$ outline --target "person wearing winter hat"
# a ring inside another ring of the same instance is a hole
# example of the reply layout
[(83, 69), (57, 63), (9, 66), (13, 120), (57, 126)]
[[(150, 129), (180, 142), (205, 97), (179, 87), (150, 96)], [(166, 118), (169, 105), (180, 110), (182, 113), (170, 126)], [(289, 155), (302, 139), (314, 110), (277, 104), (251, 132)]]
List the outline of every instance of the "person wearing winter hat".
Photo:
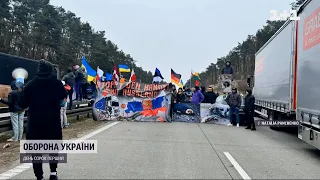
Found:
[(254, 117), (255, 102), (255, 98), (252, 94), (252, 90), (251, 89), (247, 89), (246, 92), (247, 94), (245, 98), (245, 106), (244, 110), (246, 119), (247, 125), (246, 129), (256, 130), (255, 126)]
[(232, 126), (233, 119), (233, 115), (234, 113), (236, 115), (236, 119), (237, 127), (239, 127), (240, 120), (239, 113), (239, 108), (240, 108), (242, 103), (242, 99), (240, 95), (238, 93), (237, 88), (232, 88), (232, 93), (231, 93), (226, 97), (226, 101), (229, 106), (230, 106), (229, 110), (229, 114), (230, 124), (229, 122), (228, 126)]
[[(29, 108), (28, 111), (28, 121), (27, 127), (26, 140), (62, 140), (62, 132), (60, 116), (61, 102), (66, 96), (67, 94), (63, 85), (60, 80), (53, 76), (53, 65), (47, 61), (43, 60), (39, 60), (38, 71), (35, 78), (26, 84), (21, 93), (19, 100), (19, 106), (23, 109)], [(42, 163), (33, 162), (33, 167), (34, 173), (37, 179), (43, 179), (43, 172)], [(50, 180), (57, 180), (57, 162), (50, 162)]]

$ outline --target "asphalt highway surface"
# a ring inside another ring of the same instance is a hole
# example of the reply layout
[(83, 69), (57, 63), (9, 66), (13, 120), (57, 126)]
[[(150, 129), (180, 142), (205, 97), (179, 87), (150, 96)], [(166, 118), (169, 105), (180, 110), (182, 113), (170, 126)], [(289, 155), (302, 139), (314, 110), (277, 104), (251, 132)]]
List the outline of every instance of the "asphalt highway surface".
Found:
[[(256, 131), (247, 130), (242, 127), (228, 127), (223, 125), (207, 124), (181, 123), (135, 122), (115, 122), (106, 124), (106, 127), (90, 134), (84, 138), (98, 140), (98, 154), (68, 154), (68, 163), (58, 165), (58, 173), (59, 179), (320, 179), (320, 152), (314, 148), (298, 139), (296, 134), (272, 130), (268, 127), (258, 126)], [(10, 178), (15, 179), (35, 179), (32, 169), (30, 164), (23, 164), (1, 174), (0, 179)], [(48, 164), (43, 164), (46, 179), (49, 175), (49, 169)]]

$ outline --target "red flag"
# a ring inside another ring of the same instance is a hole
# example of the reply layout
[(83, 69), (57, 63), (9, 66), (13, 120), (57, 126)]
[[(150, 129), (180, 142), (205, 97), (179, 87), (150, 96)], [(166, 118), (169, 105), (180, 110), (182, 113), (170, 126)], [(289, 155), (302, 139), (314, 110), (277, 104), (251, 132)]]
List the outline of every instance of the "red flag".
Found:
[(133, 69), (132, 68), (131, 75), (129, 81), (132, 82), (136, 81), (136, 75)]
[(199, 80), (196, 80), (195, 82), (196, 86), (200, 86), (200, 84)]
[(119, 70), (115, 64), (114, 63), (113, 72), (113, 80), (117, 81), (118, 83), (120, 80), (120, 74)]

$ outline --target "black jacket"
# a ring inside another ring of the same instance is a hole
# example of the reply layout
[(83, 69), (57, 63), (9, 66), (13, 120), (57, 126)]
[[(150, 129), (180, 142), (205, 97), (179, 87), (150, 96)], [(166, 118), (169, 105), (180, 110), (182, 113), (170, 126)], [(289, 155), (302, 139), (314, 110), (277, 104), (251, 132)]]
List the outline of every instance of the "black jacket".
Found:
[(214, 104), (216, 102), (217, 96), (214, 92), (206, 92), (205, 94), (204, 92), (205, 101), (204, 99), (205, 102), (203, 103), (209, 103)]
[(19, 100), (21, 92), (19, 91), (15, 85), (15, 81), (11, 83), (11, 87), (12, 91), (9, 93), (8, 97), (8, 101), (7, 101), (3, 99), (0, 100), (0, 102), (1, 102), (9, 106), (9, 112), (14, 112), (12, 113), (21, 112), (25, 110), (21, 108), (20, 109), (18, 102), (19, 104)]
[(37, 76), (27, 84), (24, 88), (21, 94), (19, 102), (19, 106), (23, 108), (28, 108), (28, 116), (26, 138), (28, 140), (44, 140), (48, 139), (55, 140), (62, 140), (62, 132), (60, 120), (60, 105), (61, 101), (66, 97), (66, 92), (63, 86), (62, 82), (52, 75), (53, 66), (49, 63), (43, 60), (41, 60), (39, 64)]
[(244, 111), (248, 113), (252, 113), (254, 112), (255, 104), (254, 105), (255, 101), (255, 97), (253, 95), (249, 94), (245, 97), (245, 104)]
[(180, 103), (178, 102), (184, 102), (185, 100), (185, 94), (184, 93), (178, 94), (180, 93), (177, 93), (176, 98), (176, 102)]
[(65, 80), (65, 83), (72, 87), (74, 86), (75, 82), (76, 75), (75, 77), (74, 72), (70, 72), (66, 74), (62, 79), (64, 82)]

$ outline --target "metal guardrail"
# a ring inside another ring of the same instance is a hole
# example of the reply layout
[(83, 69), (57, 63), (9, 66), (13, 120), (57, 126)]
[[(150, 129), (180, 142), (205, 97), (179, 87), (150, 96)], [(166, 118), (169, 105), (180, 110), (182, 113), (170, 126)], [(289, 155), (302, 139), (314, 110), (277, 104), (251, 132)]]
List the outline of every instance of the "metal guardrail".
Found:
[[(75, 105), (74, 109), (70, 110), (67, 110), (67, 116), (76, 116), (77, 120), (78, 120), (80, 115), (87, 115), (87, 117), (90, 117), (90, 113), (92, 113), (92, 108), (90, 103), (82, 104), (79, 103)], [(12, 128), (10, 117), (10, 115), (9, 113), (5, 113), (9, 115), (7, 115), (3, 117), (0, 117), (0, 133), (5, 132), (13, 129)], [(27, 118), (25, 114), (24, 121), (24, 127), (26, 127), (27, 119)], [(26, 109), (26, 113), (27, 115), (27, 111)]]

